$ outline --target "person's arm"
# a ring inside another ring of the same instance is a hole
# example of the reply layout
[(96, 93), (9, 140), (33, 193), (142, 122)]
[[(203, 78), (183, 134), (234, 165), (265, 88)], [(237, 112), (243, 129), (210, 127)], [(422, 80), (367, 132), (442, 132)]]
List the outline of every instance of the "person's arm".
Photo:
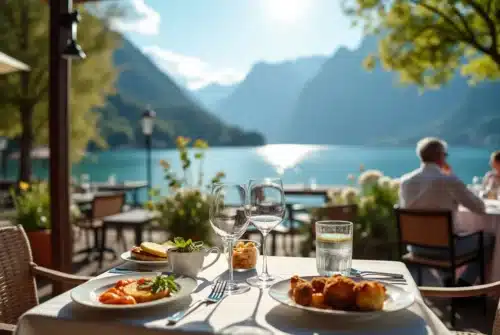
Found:
[(458, 177), (454, 176), (449, 176), (448, 181), (450, 186), (450, 190), (454, 199), (460, 204), (468, 209), (473, 212), (480, 213), (485, 213), (485, 205), (482, 199), (477, 196), (471, 191), (467, 187)]
[(485, 188), (489, 186), (490, 180), (492, 176), (492, 171), (488, 171), (490, 172), (487, 172), (483, 178), (482, 185), (483, 188)]

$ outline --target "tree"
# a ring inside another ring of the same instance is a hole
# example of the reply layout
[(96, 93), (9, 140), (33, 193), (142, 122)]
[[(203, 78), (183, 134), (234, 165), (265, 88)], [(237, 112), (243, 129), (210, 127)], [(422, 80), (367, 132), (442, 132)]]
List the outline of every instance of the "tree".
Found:
[(412, 83), (424, 87), (435, 88), (451, 79), (458, 70), (472, 82), (500, 78), (500, 1), (496, 0), (348, 0), (344, 2), (345, 12), (352, 18), (355, 25), (362, 23), (366, 33), (381, 34), (378, 55), (369, 55), (363, 64), (371, 70), (379, 60), (386, 69), (399, 72), (401, 82)]
[[(45, 2), (38, 0), (4, 0), (0, 5), (0, 50), (22, 61), (31, 67), (31, 71), (12, 74), (0, 77), (0, 107), (2, 111), (0, 122), (0, 133), (9, 137), (19, 139), (20, 156), (19, 180), (29, 180), (31, 175), (31, 165), (30, 152), (35, 144), (39, 145), (48, 143), (48, 98), (49, 76), (48, 72), (49, 56), (49, 7)], [(78, 8), (83, 17), (78, 29), (78, 41), (89, 57), (83, 61), (72, 62), (70, 95), (71, 125), (71, 153), (73, 161), (78, 159), (84, 151), (89, 141), (94, 141), (102, 145), (106, 145), (98, 131), (97, 126), (99, 115), (95, 108), (104, 104), (106, 96), (114, 91), (114, 82), (117, 72), (114, 67), (112, 56), (120, 41), (119, 35), (109, 30), (105, 17), (119, 11), (108, 7), (103, 16), (90, 15), (88, 6)]]

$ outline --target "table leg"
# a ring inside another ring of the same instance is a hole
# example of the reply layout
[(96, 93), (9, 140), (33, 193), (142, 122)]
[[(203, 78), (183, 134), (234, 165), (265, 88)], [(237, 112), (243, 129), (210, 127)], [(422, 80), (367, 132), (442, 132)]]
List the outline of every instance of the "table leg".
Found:
[(134, 207), (139, 207), (138, 193), (139, 189), (135, 189), (133, 193), (133, 197)]
[(139, 247), (142, 242), (143, 229), (143, 225), (138, 225), (134, 228), (135, 232), (135, 245)]
[(101, 269), (102, 267), (105, 249), (106, 241), (107, 229), (107, 225), (105, 224), (104, 223), (100, 229), (101, 231), (100, 245), (99, 248), (98, 265), (98, 269)]
[(272, 243), (271, 250), (272, 254), (270, 255), (274, 256), (276, 255), (276, 251), (277, 247), (276, 242), (277, 233), (273, 231), (271, 232), (272, 238)]

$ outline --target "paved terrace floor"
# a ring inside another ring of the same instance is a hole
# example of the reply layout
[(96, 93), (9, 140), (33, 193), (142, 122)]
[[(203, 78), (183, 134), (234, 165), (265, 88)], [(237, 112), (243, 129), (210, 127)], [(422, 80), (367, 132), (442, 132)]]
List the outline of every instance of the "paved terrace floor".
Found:
[[(497, 299), (488, 299), (487, 317), (482, 315), (483, 308), (481, 300), (473, 302), (468, 301), (460, 304), (457, 308), (457, 322), (455, 330), (473, 330), (481, 332), (485, 334), (491, 334), (491, 330), (497, 305)], [(120, 258), (113, 260), (111, 255), (107, 254), (104, 261), (103, 269), (99, 270), (98, 265), (96, 261), (87, 261), (83, 255), (75, 256), (73, 263), (74, 269), (74, 273), (82, 275), (93, 276), (113, 267), (121, 263)], [(439, 317), (450, 327), (449, 320), (449, 300), (445, 299), (427, 299), (426, 302)], [(441, 286), (436, 271), (425, 271), (424, 276), (424, 285), (429, 286)], [(117, 244), (114, 231), (108, 231), (107, 239), (109, 246), (116, 250), (118, 255), (124, 251), (122, 246)], [(39, 283), (39, 295), (42, 302), (50, 297), (51, 289), (49, 284), (45, 283)], [(277, 245), (277, 255), (282, 256), (289, 256), (288, 249), (289, 244), (284, 245), (284, 239), (278, 236)], [(153, 240), (156, 242), (164, 242), (167, 236), (162, 232), (157, 231), (153, 233)], [(127, 245), (132, 247), (134, 239), (133, 233), (126, 231), (125, 236)], [(80, 238), (75, 241), (76, 246), (75, 250), (79, 250), (85, 248), (84, 239)], [(295, 244), (298, 252), (298, 248), (300, 241), (296, 236)], [(260, 241), (260, 235), (253, 235), (252, 237)], [(150, 239), (148, 233), (145, 233), (144, 239)]]

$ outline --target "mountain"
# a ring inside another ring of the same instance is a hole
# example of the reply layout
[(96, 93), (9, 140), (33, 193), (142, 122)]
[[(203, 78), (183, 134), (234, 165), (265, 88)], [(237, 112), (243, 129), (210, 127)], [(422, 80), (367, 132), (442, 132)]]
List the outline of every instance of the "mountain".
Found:
[(235, 89), (236, 85), (226, 85), (214, 84), (210, 84), (202, 88), (192, 91), (193, 96), (204, 106), (210, 110), (216, 109), (218, 103), (229, 96)]
[(434, 120), (442, 118), (459, 108), (463, 103), (465, 94), (469, 89), (466, 82), (460, 78), (456, 78), (438, 90), (421, 93), (413, 86), (404, 87), (398, 84), (396, 74), (377, 68), (371, 72), (366, 71), (362, 66), (363, 59), (377, 48), (377, 40), (373, 37), (366, 37), (358, 49), (352, 51), (344, 48), (339, 49), (331, 58), (327, 60), (318, 72), (317, 76), (309, 81), (301, 92), (287, 128), (287, 141), (295, 143), (326, 144), (377, 144), (389, 137), (394, 138), (403, 137), (422, 129)]
[(157, 147), (173, 147), (175, 143), (175, 138), (180, 135), (192, 138), (202, 138), (206, 140), (212, 145), (264, 145), (264, 138), (256, 132), (246, 132), (237, 127), (228, 125), (201, 107), (184, 89), (179, 86), (136, 47), (124, 37), (122, 47), (116, 50), (114, 54), (114, 61), (120, 72), (116, 85), (117, 94), (109, 97), (106, 105), (100, 109), (101, 115), (100, 128), (103, 135), (111, 147), (135, 146), (142, 145), (142, 138), (140, 126), (140, 121), (144, 108), (148, 105), (156, 111), (155, 130), (153, 134), (153, 144)]
[(234, 90), (228, 97), (224, 99), (213, 109), (214, 113), (229, 123), (238, 125), (245, 129), (259, 131), (266, 137), (267, 142), (276, 143), (283, 139), (283, 126), (284, 120), (288, 119), (296, 103), (296, 99), (307, 81), (316, 75), (326, 58), (321, 56), (316, 56), (273, 64), (261, 62), (254, 65), (248, 75)]
[(465, 146), (469, 145), (480, 146), (500, 146), (500, 105), (497, 98), (500, 94), (500, 83), (496, 82), (484, 82), (474, 87), (471, 87), (467, 93), (464, 103), (458, 108), (448, 117), (442, 119), (420, 132), (420, 136), (410, 137), (403, 142), (414, 142), (418, 137), (427, 136), (437, 136), (441, 137), (451, 144)]

